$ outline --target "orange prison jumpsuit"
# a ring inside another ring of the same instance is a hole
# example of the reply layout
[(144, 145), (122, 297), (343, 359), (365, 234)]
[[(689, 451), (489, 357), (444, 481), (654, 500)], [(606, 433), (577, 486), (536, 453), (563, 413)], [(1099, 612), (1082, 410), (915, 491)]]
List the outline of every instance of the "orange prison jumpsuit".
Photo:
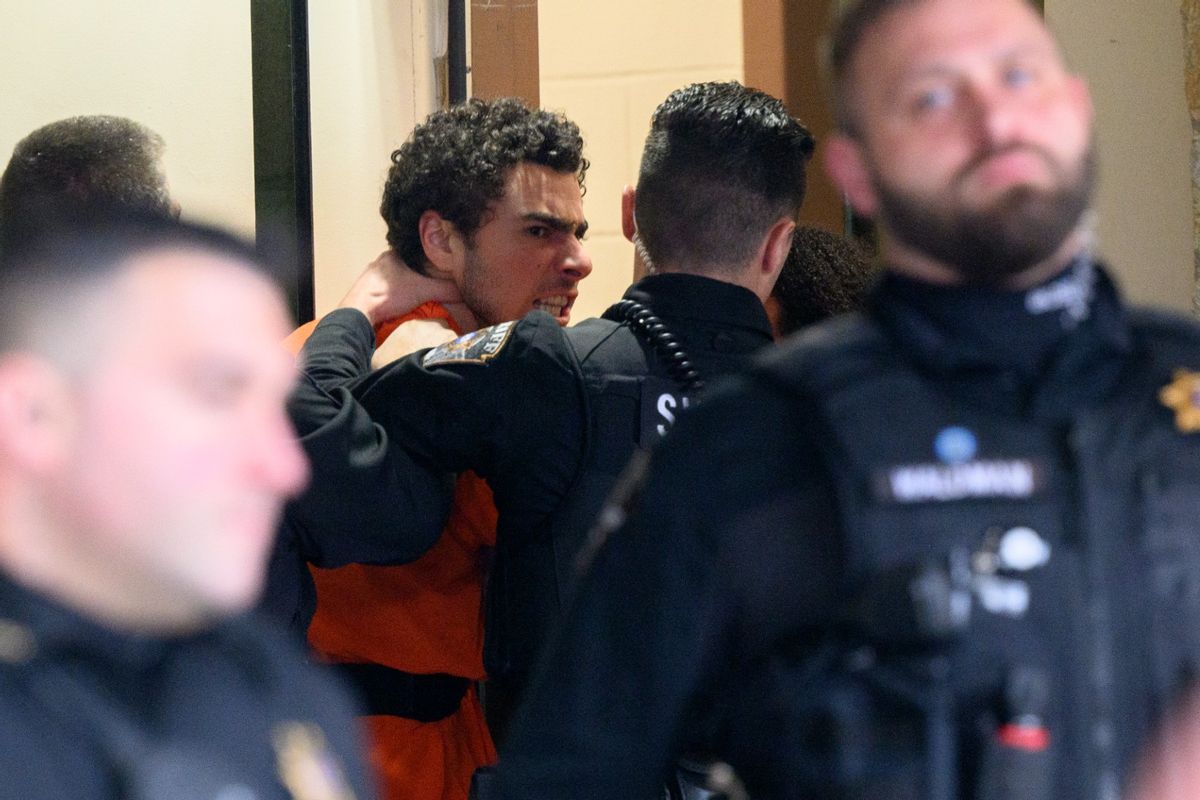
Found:
[[(450, 516), (437, 543), (419, 560), (400, 566), (352, 565), (335, 569), (311, 568), (317, 588), (317, 610), (308, 632), (309, 643), (324, 659), (334, 662), (375, 663), (416, 674), (445, 673), (481, 681), (485, 676), (482, 663), (483, 626), (482, 597), (488, 551), (494, 545), (497, 516), (489, 487), (476, 474), (467, 472), (458, 479)], [(470, 688), (456, 713), (431, 724), (384, 714), (366, 717), (370, 741), (370, 760), (379, 775), (384, 800), (465, 800), (474, 769), (496, 762), (496, 754), (476, 691)], [(411, 319), (443, 319), (460, 334), (448, 311), (438, 303), (425, 303), (395, 322), (376, 330), (380, 343), (401, 323)], [(287, 341), (297, 352), (316, 323), (299, 328)]]

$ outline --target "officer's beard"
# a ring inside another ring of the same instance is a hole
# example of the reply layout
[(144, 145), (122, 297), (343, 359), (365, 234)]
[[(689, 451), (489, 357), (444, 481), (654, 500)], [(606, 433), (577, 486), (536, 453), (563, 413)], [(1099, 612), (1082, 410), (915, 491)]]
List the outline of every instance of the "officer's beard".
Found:
[[(875, 188), (879, 201), (879, 216), (891, 236), (908, 247), (952, 268), (966, 283), (991, 286), (1007, 284), (1008, 280), (1053, 256), (1077, 227), (1091, 200), (1095, 179), (1094, 146), (1089, 146), (1077, 167), (1068, 174), (1060, 170), (1061, 179), (1056, 187), (1048, 190), (1022, 186), (1010, 190), (984, 208), (965, 208), (962, 203), (946, 202), (944, 198), (931, 200), (887, 185), (875, 174)], [(992, 156), (994, 152), (980, 157), (975, 163)]]

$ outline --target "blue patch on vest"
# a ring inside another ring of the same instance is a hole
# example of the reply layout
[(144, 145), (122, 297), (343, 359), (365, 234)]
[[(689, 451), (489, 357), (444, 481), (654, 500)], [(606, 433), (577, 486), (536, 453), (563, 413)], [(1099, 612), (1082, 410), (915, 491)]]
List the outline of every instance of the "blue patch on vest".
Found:
[(978, 444), (975, 435), (966, 428), (956, 426), (944, 429), (937, 434), (934, 443), (934, 453), (938, 459), (947, 464), (961, 464), (972, 460), (978, 452)]

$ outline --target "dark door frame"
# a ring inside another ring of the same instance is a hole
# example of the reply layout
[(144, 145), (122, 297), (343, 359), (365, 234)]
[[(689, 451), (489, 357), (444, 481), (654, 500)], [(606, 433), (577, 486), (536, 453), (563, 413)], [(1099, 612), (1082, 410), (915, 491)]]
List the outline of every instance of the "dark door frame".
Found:
[[(284, 289), (290, 307), (298, 322), (310, 321), (315, 315), (311, 121), (307, 0), (251, 0), (251, 33), (254, 155), (255, 228), (258, 251)], [(449, 0), (448, 78), (450, 102), (461, 102), (467, 95), (466, 0)]]

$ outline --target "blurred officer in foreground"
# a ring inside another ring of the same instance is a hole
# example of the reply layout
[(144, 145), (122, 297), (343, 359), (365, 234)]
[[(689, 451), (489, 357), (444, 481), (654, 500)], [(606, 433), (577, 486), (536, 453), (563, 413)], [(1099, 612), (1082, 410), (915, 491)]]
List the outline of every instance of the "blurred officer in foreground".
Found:
[(274, 526), (285, 498), (302, 488), (308, 470), (282, 407), (295, 378), (291, 360), (277, 345), (288, 329), (281, 296), (256, 266), (252, 250), (220, 233), (155, 217), (55, 226), (41, 220), (39, 232), (3, 254), (0, 266), (0, 718), (0, 797), (25, 800), (125, 798), (369, 798), (356, 752), (357, 738), (347, 700), (282, 636), (239, 615), (257, 599)]
[[(575, 581), (575, 557), (611, 486), (635, 450), (657, 441), (705, 382), (745, 365), (752, 354), (772, 340), (763, 305), (784, 262), (803, 195), (813, 139), (777, 99), (734, 83), (705, 83), (674, 91), (657, 109), (645, 147), (637, 191), (624, 204), (629, 226), (654, 269), (601, 317), (564, 330), (556, 316), (540, 311), (480, 330), (367, 375), (372, 344), (369, 306), (335, 310), (318, 325), (303, 351), (305, 380), (291, 408), (314, 460), (315, 497), (332, 487), (395, 518), (389, 528), (401, 548), (406, 526), (426, 527), (413, 519), (411, 482), (428, 472), (473, 470), (489, 482), (499, 512), (496, 559), (489, 578), (485, 618), (489, 719), (498, 733)], [(336, 530), (337, 518), (303, 498), (294, 511), (310, 531)], [(550, 235), (552, 226), (535, 218), (526, 223)]]
[(531, 688), (499, 764), (504, 798), (651, 798), (678, 750), (703, 747), (733, 765), (753, 798), (1037, 798), (1116, 800), (1155, 721), (1200, 666), (1200, 330), (1191, 320), (1129, 309), (1088, 251), (1085, 221), (1094, 172), (1089, 95), (1033, 9), (1022, 0), (865, 0), (849, 4), (832, 36), (831, 63), (840, 131), (828, 143), (826, 167), (857, 209), (880, 222), (886, 273), (864, 312), (813, 328), (686, 416), (654, 456), (648, 481), (631, 520), (601, 548)]

